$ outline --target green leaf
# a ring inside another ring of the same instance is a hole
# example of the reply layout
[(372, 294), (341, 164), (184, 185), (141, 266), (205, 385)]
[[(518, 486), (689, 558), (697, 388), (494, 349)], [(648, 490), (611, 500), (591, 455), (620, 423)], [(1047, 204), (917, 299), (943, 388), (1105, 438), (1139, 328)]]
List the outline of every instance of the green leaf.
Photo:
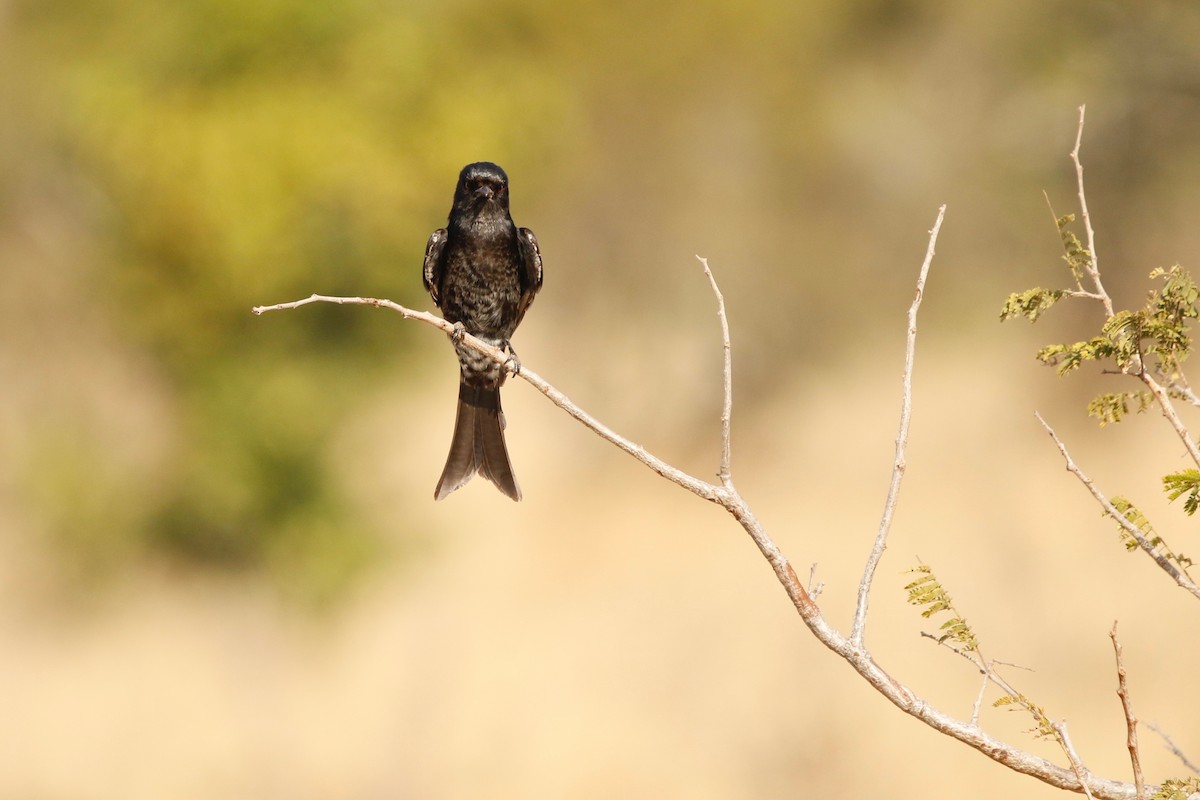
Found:
[[(1161, 537), (1157, 534), (1144, 514), (1126, 498), (1118, 496), (1111, 500), (1113, 507), (1138, 530), (1139, 534), (1146, 540), (1153, 552), (1176, 564), (1185, 572), (1192, 564), (1192, 560), (1184, 555), (1174, 552)], [(1140, 547), (1139, 542), (1122, 525), (1119, 529), (1120, 539), (1128, 551), (1134, 551)], [(1197, 470), (1185, 470), (1181, 475), (1182, 477)], [(1164, 483), (1172, 476), (1164, 477)], [(1200, 480), (1200, 473), (1196, 476)]]
[(1060, 290), (1050, 290), (1039, 288), (1034, 288), (1019, 294), (1015, 293), (1009, 295), (1002, 309), (1000, 316), (1001, 321), (1019, 317), (1034, 322), (1046, 311), (1066, 295), (1066, 291)]
[(1083, 272), (1092, 267), (1093, 261), (1091, 252), (1086, 249), (1075, 234), (1066, 227), (1075, 220), (1075, 215), (1069, 214), (1058, 218), (1056, 222), (1065, 251), (1064, 258), (1076, 281), (1081, 280)]
[(1194, 469), (1187, 469), (1180, 472), (1166, 475), (1163, 479), (1164, 489), (1168, 496), (1169, 500), (1173, 501), (1186, 494), (1184, 502), (1184, 510), (1187, 515), (1194, 515), (1200, 504), (1200, 470)]
[(941, 636), (935, 637), (939, 644), (950, 641), (959, 646), (965, 651), (972, 652), (979, 650), (979, 642), (966, 621), (956, 610), (949, 594), (933, 575), (931, 568), (926, 565), (921, 565), (907, 571), (921, 576), (904, 587), (910, 604), (924, 607), (921, 613), (922, 618), (929, 618), (939, 613), (949, 612), (954, 616), (940, 625)]
[(1186, 800), (1200, 791), (1200, 778), (1193, 777), (1185, 779), (1166, 779), (1157, 792), (1150, 796), (1150, 800)]
[(1024, 695), (1019, 693), (1014, 695), (1006, 695), (993, 702), (993, 707), (998, 708), (1006, 707), (1012, 710), (1018, 707), (1028, 712), (1034, 719), (1036, 726), (1028, 731), (1038, 738), (1049, 738), (1062, 743), (1058, 733), (1053, 727), (1052, 723), (1042, 707), (1034, 703)]
[(1050, 345), (1041, 349), (1036, 356), (1039, 361), (1057, 368), (1057, 372), (1061, 376), (1078, 368), (1086, 361), (1100, 360), (1111, 357), (1118, 349), (1108, 337), (1096, 337), (1090, 340), (1068, 345)]
[(1118, 423), (1125, 415), (1129, 413), (1131, 400), (1137, 402), (1136, 413), (1142, 413), (1153, 403), (1153, 395), (1147, 391), (1129, 391), (1117, 393), (1108, 393), (1099, 395), (1088, 404), (1088, 415), (1099, 419), (1101, 426)]

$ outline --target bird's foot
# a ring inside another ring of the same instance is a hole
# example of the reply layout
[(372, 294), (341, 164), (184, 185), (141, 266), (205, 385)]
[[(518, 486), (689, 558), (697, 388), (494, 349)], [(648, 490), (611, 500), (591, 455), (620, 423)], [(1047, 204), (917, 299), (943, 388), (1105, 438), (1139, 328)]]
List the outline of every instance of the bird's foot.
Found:
[(449, 335), (453, 343), (456, 345), (460, 344), (464, 339), (467, 332), (462, 322), (455, 322)]
[(503, 368), (514, 376), (520, 375), (521, 367), (521, 363), (515, 351), (512, 347), (511, 342), (505, 340), (500, 348), (508, 353), (508, 357), (504, 363)]

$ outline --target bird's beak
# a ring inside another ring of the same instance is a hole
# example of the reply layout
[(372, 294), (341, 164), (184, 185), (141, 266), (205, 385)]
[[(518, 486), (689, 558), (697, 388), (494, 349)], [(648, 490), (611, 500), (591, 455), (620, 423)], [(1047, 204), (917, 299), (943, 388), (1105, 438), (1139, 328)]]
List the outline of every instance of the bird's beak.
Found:
[(491, 199), (494, 195), (494, 190), (489, 185), (483, 185), (475, 190), (476, 197), (486, 200)]

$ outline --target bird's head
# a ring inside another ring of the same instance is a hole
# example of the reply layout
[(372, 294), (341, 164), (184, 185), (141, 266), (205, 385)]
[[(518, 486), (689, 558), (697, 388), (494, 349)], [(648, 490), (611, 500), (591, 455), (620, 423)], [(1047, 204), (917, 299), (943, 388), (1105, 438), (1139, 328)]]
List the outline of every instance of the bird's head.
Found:
[(454, 198), (454, 209), (468, 214), (472, 217), (508, 216), (509, 201), (508, 194), (508, 177), (502, 168), (492, 162), (478, 162), (466, 165), (461, 171)]

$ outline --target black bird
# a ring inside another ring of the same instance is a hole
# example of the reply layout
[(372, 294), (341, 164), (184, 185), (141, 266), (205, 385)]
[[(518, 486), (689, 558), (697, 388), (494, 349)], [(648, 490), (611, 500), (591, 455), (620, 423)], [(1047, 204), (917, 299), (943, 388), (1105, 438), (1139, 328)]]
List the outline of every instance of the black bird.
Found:
[[(510, 214), (508, 177), (502, 168), (488, 161), (465, 165), (460, 174), (446, 228), (435, 229), (427, 242), (423, 270), (423, 284), (445, 317), (470, 334), (512, 354), (510, 339), (542, 284), (542, 261), (536, 237), (529, 229), (516, 227)], [(466, 484), (477, 471), (515, 501), (522, 497), (511, 467), (503, 433), (505, 423), (498, 392), (507, 375), (500, 365), (455, 341), (460, 367), (459, 397), (453, 437), (445, 466), (434, 495), (438, 501)]]

